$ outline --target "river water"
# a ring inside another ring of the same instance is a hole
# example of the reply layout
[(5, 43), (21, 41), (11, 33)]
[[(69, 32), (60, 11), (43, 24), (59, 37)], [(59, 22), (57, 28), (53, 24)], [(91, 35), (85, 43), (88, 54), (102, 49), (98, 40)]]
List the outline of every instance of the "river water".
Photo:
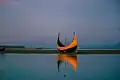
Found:
[[(76, 72), (74, 72), (70, 64), (65, 65), (67, 66), (65, 70), (62, 65), (60, 69), (61, 71), (59, 74), (57, 70), (57, 65), (56, 60), (57, 54), (36, 54), (32, 53), (34, 54), (10, 54), (0, 55), (0, 80), (64, 80), (62, 79), (67, 80), (120, 80), (120, 55), (118, 54), (112, 54), (108, 55), (100, 54), (78, 55), (77, 56), (78, 63)], [(64, 79), (64, 72), (67, 76)]]

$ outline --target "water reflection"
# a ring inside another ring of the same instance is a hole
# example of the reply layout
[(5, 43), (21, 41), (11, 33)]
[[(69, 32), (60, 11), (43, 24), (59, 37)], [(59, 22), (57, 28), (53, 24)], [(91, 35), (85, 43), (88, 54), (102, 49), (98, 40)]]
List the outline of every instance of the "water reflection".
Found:
[[(60, 71), (60, 66), (62, 63), (66, 63), (65, 64), (64, 68), (66, 69), (66, 64), (70, 64), (72, 67), (75, 73), (76, 71), (78, 62), (77, 61), (77, 54), (75, 53), (69, 54), (71, 53), (61, 53), (57, 55), (57, 68), (59, 73)], [(66, 77), (66, 74), (64, 74), (64, 77)]]

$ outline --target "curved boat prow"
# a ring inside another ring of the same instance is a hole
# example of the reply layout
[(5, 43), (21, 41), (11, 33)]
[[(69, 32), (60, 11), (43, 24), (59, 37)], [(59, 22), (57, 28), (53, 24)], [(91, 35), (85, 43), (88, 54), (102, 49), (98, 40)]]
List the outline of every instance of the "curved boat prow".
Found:
[(77, 33), (73, 32), (74, 35)]

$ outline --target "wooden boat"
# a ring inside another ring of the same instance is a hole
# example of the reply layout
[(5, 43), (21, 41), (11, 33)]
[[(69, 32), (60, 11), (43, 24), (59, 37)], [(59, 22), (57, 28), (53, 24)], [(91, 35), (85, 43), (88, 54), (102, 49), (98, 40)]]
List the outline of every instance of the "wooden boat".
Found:
[(5, 50), (5, 48), (1, 46), (0, 47), (0, 53), (3, 54)]
[(76, 35), (74, 31), (73, 35), (74, 33), (73, 39), (71, 43), (67, 45), (65, 45), (62, 43), (61, 42), (59, 38), (60, 34), (61, 33), (58, 33), (57, 44), (57, 50), (60, 52), (64, 53), (65, 52), (66, 53), (77, 52), (77, 49), (78, 45)]

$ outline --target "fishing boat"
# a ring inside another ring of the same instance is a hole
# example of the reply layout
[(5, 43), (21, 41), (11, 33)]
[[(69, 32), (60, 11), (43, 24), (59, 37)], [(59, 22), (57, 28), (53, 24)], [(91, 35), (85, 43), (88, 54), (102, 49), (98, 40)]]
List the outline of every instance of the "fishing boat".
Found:
[(59, 52), (66, 53), (77, 52), (78, 45), (77, 40), (77, 38), (75, 32), (72, 33), (74, 34), (72, 42), (70, 44), (66, 45), (61, 42), (59, 38), (60, 37), (60, 33), (58, 33), (57, 44), (57, 51)]
[(5, 50), (5, 48), (1, 46), (0, 47), (0, 54), (3, 54)]

